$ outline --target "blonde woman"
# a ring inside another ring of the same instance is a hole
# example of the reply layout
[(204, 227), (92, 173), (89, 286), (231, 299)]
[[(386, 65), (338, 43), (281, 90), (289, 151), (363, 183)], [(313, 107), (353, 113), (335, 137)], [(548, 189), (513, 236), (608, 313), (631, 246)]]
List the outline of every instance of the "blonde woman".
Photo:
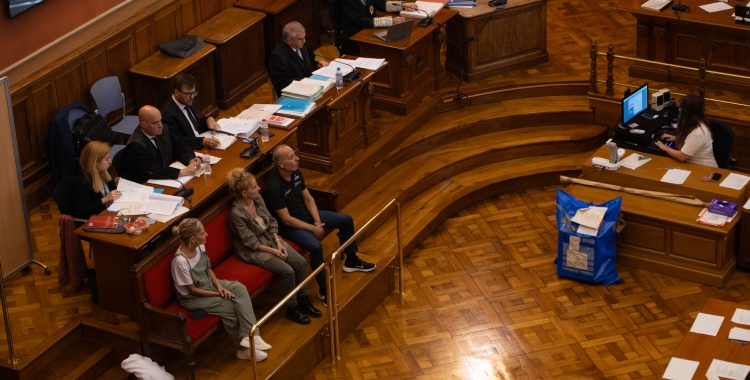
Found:
[[(174, 228), (172, 232), (180, 238), (181, 244), (171, 262), (171, 271), (175, 286), (178, 302), (185, 309), (191, 311), (201, 309), (207, 313), (221, 317), (225, 329), (238, 350), (236, 354), (237, 359), (251, 360), (249, 333), (256, 321), (250, 297), (245, 286), (236, 281), (218, 280), (211, 268), (211, 264), (204, 245), (206, 241), (207, 235), (203, 226), (197, 219), (187, 218)], [(254, 337), (256, 349), (256, 361), (263, 361), (267, 356), (265, 350), (271, 349), (270, 345), (263, 341), (257, 329)]]
[(115, 200), (121, 198), (121, 192), (115, 190), (117, 179), (113, 180), (107, 171), (111, 165), (110, 146), (106, 143), (97, 141), (91, 141), (82, 150), (79, 162), (80, 168), (77, 180), (73, 184), (71, 190), (74, 209), (74, 216), (78, 218), (87, 219), (92, 215), (98, 214), (104, 210)]
[[(280, 276), (284, 293), (289, 293), (308, 276), (307, 261), (290, 246), (279, 237), (277, 221), (271, 216), (259, 192), (259, 187), (255, 178), (244, 169), (236, 168), (228, 173), (227, 180), (229, 188), (235, 192), (235, 199), (230, 212), (230, 226), (234, 234), (234, 246), (238, 257), (244, 261), (257, 265)], [(318, 318), (323, 314), (312, 305), (308, 297), (309, 288), (305, 285), (296, 297), (290, 298), (287, 302), (286, 317), (296, 323), (305, 325), (311, 323), (308, 316)]]

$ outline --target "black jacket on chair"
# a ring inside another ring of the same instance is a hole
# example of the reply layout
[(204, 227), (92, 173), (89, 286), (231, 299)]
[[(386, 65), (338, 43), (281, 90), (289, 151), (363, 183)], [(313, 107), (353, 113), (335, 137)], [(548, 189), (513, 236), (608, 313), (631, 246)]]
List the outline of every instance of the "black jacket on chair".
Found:
[[(162, 121), (165, 127), (169, 127), (171, 133), (182, 141), (186, 145), (195, 150), (201, 150), (203, 147), (203, 137), (196, 137), (186, 116), (178, 106), (171, 96), (165, 103), (161, 109)], [(202, 114), (196, 102), (190, 107), (197, 120), (196, 130), (200, 133), (207, 132), (209, 129), (207, 125), (206, 118)]]
[[(73, 203), (75, 218), (87, 219), (92, 215), (98, 214), (105, 210), (105, 205), (100, 201), (104, 196), (100, 193), (95, 191), (90, 178), (80, 170), (75, 181), (71, 187), (71, 196)], [(116, 188), (114, 181), (109, 181), (107, 185), (110, 191), (115, 190)]]
[[(142, 183), (152, 178), (157, 179), (162, 179), (166, 178), (177, 179), (179, 175), (179, 169), (168, 167), (172, 162), (179, 161), (186, 166), (195, 156), (194, 152), (178, 138), (171, 134), (169, 128), (165, 126), (161, 135), (156, 137), (160, 142), (160, 146), (164, 148), (160, 152), (138, 126), (129, 139), (122, 162), (122, 170), (121, 177), (137, 183)], [(158, 158), (161, 153), (162, 159)]]
[(317, 62), (315, 59), (315, 53), (310, 50), (305, 43), (301, 50), (302, 55), (302, 59), (286, 42), (282, 41), (274, 50), (266, 61), (266, 65), (267, 71), (276, 92), (277, 96), (281, 96), (281, 91), (295, 80), (299, 80), (303, 78), (311, 76), (313, 71), (317, 69)]

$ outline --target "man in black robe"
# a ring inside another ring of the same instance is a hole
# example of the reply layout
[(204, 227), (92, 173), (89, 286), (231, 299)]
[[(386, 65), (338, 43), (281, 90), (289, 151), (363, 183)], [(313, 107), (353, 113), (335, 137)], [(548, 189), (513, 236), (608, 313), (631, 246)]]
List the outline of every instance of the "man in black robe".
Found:
[(416, 8), (416, 5), (404, 3), (400, 1), (370, 0), (341, 0), (342, 5), (340, 24), (340, 38), (337, 38), (337, 47), (342, 55), (348, 54), (349, 55), (360, 56), (360, 51), (359, 46), (355, 42), (350, 39), (353, 35), (362, 30), (368, 28), (374, 28), (387, 27), (407, 20), (403, 17), (376, 17), (376, 11), (387, 12), (399, 12), (405, 8), (412, 9)]
[(220, 145), (219, 140), (211, 137), (200, 137), (199, 135), (208, 131), (214, 131), (220, 128), (213, 117), (204, 117), (200, 109), (195, 101), (198, 91), (196, 89), (196, 80), (192, 75), (184, 73), (180, 73), (172, 80), (173, 92), (172, 97), (165, 102), (161, 109), (163, 121), (170, 129), (170, 133), (181, 139), (184, 144), (189, 146), (192, 150), (200, 150), (204, 147), (215, 148)]
[(281, 97), (281, 91), (295, 80), (299, 80), (303, 78), (311, 76), (313, 71), (322, 67), (328, 66), (328, 62), (315, 60), (316, 54), (307, 47), (305, 38), (306, 34), (304, 27), (298, 22), (294, 21), (285, 25), (282, 31), (283, 40), (274, 50), (266, 61), (266, 65), (267, 71), (277, 95)]

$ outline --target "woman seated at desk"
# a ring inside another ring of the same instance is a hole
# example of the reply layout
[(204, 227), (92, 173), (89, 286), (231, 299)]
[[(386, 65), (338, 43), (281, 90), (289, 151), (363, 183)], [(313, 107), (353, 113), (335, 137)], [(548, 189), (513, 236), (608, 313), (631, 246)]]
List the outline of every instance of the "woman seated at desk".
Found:
[(98, 141), (90, 141), (82, 150), (79, 162), (80, 170), (78, 177), (71, 187), (71, 194), (74, 210), (74, 217), (86, 219), (103, 211), (114, 201), (121, 197), (121, 192), (114, 189), (119, 178), (113, 180), (107, 171), (111, 165), (110, 146), (106, 143)]
[(349, 40), (352, 36), (363, 29), (370, 28), (388, 27), (394, 24), (406, 21), (405, 17), (376, 17), (376, 11), (387, 12), (399, 12), (404, 9), (417, 9), (416, 5), (412, 3), (404, 3), (400, 1), (370, 0), (342, 0), (342, 4), (340, 20), (341, 43), (337, 47), (341, 55), (345, 54), (359, 56), (360, 50), (356, 42)]
[(711, 131), (709, 127), (710, 124), (705, 115), (704, 111), (704, 107), (699, 97), (690, 95), (681, 98), (679, 102), (679, 111), (677, 126), (677, 135), (663, 134), (662, 139), (675, 143), (676, 149), (669, 147), (661, 141), (656, 141), (655, 144), (672, 157), (678, 160), (713, 167), (718, 167), (713, 152), (713, 140)]
[[(173, 233), (180, 238), (181, 243), (174, 256), (171, 263), (171, 272), (176, 290), (177, 298), (181, 307), (192, 312), (197, 309), (202, 309), (208, 314), (220, 316), (225, 329), (238, 350), (235, 355), (239, 359), (248, 360), (252, 358), (250, 350), (249, 334), (256, 320), (250, 297), (245, 286), (237, 281), (219, 280), (211, 269), (209, 258), (205, 251), (205, 246), (207, 235), (203, 226), (196, 218), (186, 218), (177, 226), (173, 228)], [(254, 338), (256, 350), (256, 361), (263, 361), (268, 355), (262, 350), (267, 350), (272, 347), (264, 342), (256, 329)]]

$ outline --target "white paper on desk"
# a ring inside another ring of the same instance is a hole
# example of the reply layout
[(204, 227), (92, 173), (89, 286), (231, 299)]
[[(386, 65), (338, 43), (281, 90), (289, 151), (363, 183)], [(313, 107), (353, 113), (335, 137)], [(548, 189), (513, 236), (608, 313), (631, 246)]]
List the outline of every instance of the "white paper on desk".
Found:
[(149, 193), (153, 192), (154, 188), (149, 186), (142, 185), (128, 180), (121, 177), (118, 183), (117, 190), (122, 191), (128, 191), (132, 190), (144, 192)]
[(718, 186), (737, 190), (741, 190), (750, 180), (750, 177), (734, 173), (730, 173), (725, 179), (725, 180)]
[(728, 339), (746, 342), (750, 342), (750, 330), (737, 327), (733, 327), (730, 331), (729, 334)]
[(721, 377), (736, 380), (744, 380), (750, 370), (750, 366), (743, 365), (719, 360), (714, 358), (707, 372), (712, 372)]
[(343, 64), (347, 64), (355, 68), (359, 67), (358, 65), (359, 59), (352, 60), (348, 59), (341, 58), (337, 58), (333, 60), (335, 61), (334, 62), (342, 63)]
[(140, 210), (144, 213), (156, 214), (160, 215), (164, 215), (168, 216), (172, 214), (179, 205), (177, 202), (168, 201), (162, 200), (149, 200), (142, 206)]
[(144, 213), (140, 211), (140, 207), (141, 208), (145, 202), (124, 202), (120, 203), (113, 203), (107, 210), (111, 212), (116, 212), (121, 215), (143, 215)]
[(181, 206), (176, 208), (174, 212), (170, 215), (166, 216), (164, 215), (152, 214), (148, 214), (148, 217), (156, 220), (159, 222), (166, 223), (171, 220), (189, 211), (189, 209), (185, 207)]
[(120, 198), (114, 201), (113, 204), (119, 203), (140, 202), (145, 202), (149, 197), (149, 192), (133, 190), (121, 190), (122, 194)]
[(571, 220), (572, 221), (581, 225), (594, 229), (598, 230), (602, 222), (607, 209), (606, 207), (599, 207), (591, 206), (591, 207), (579, 209)]
[(663, 378), (671, 380), (691, 380), (700, 362), (688, 360), (673, 357), (670, 361), (663, 376)]
[(379, 59), (371, 58), (359, 57), (356, 61), (358, 67), (369, 70), (374, 71), (378, 69), (384, 65), (385, 59), (383, 58)]
[(651, 160), (651, 159), (639, 154), (634, 153), (619, 162), (621, 166), (634, 170), (643, 165)]
[[(194, 178), (194, 175), (188, 175), (186, 176), (182, 176), (175, 179), (148, 179), (147, 183), (155, 184), (161, 186), (175, 188), (179, 189), (183, 187), (189, 181)], [(170, 165), (170, 167), (180, 170), (184, 169), (186, 166), (179, 162), (175, 162)]]
[[(211, 165), (215, 165), (217, 163), (222, 160), (222, 158), (214, 155), (209, 154), (210, 160)], [(195, 156), (201, 158), (203, 154), (203, 152), (199, 151), (194, 151)]]
[(259, 123), (257, 119), (224, 118), (217, 121), (220, 127), (220, 130), (224, 133), (239, 136), (248, 136), (254, 133), (259, 127)]
[(750, 310), (741, 309), (737, 308), (731, 320), (734, 323), (748, 325), (750, 325)]
[(258, 120), (267, 119), (280, 109), (282, 108), (282, 105), (272, 104), (255, 104), (240, 113), (240, 114), (235, 117), (239, 119), (250, 120)]
[(677, 184), (683, 184), (689, 175), (690, 175), (691, 171), (682, 170), (680, 169), (669, 169), (662, 178), (661, 181), (662, 182)]
[(714, 2), (716, 3), (705, 4), (707, 5), (702, 5), (699, 7), (709, 13), (712, 13), (725, 10), (734, 9), (734, 7), (732, 7), (725, 3), (721, 2)]
[(346, 75), (353, 71), (351, 67), (334, 61), (329, 63), (329, 65), (321, 68), (312, 73), (315, 74), (331, 78), (335, 78), (337, 70), (337, 68), (341, 68), (342, 75)]
[(200, 134), (200, 137), (217, 139), (220, 143), (220, 146), (212, 149), (225, 150), (231, 146), (237, 139), (234, 135), (224, 134), (219, 133), (215, 134), (211, 131), (207, 131)]
[(724, 318), (723, 316), (719, 316), (708, 314), (703, 313), (699, 313), (696, 318), (689, 332), (707, 335), (712, 336), (716, 336), (723, 322)]
[(748, 201), (744, 204), (743, 208), (746, 209), (750, 209), (750, 199), (748, 199)]

